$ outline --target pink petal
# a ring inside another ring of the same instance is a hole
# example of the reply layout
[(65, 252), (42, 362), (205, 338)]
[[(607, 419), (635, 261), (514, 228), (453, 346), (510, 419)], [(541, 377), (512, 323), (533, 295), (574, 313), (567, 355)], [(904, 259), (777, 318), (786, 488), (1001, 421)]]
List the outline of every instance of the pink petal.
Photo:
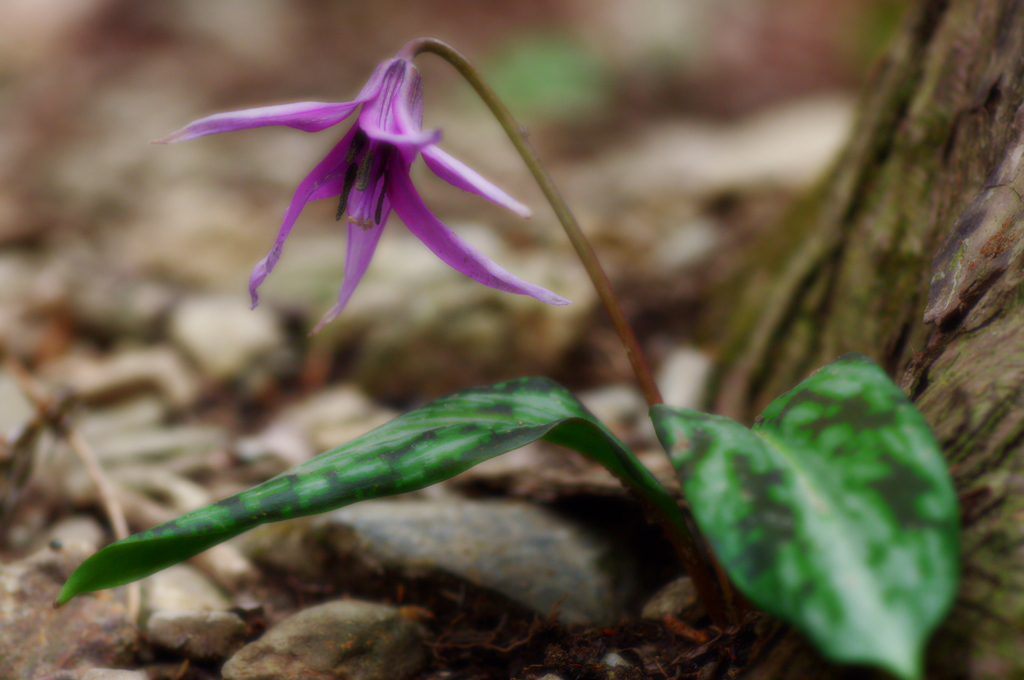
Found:
[(359, 116), (359, 125), (371, 139), (390, 144), (398, 148), (406, 162), (411, 164), (421, 149), (428, 145), (437, 143), (441, 138), (440, 130), (422, 132), (422, 94), (420, 73), (410, 62), (403, 60), (391, 66), (385, 74), (378, 96), (364, 107)]
[(400, 167), (400, 163), (395, 163), (388, 187), (388, 195), (395, 210), (412, 233), (418, 237), (432, 252), (448, 265), (478, 282), (498, 290), (530, 296), (552, 305), (565, 305), (571, 302), (547, 290), (518, 278), (494, 263), (463, 240), (433, 215), (425, 205), (412, 183), (407, 167)]
[(358, 106), (379, 96), (388, 69), (396, 59), (391, 59), (379, 64), (354, 101), (340, 103), (306, 102), (255, 108), (215, 114), (196, 120), (179, 130), (153, 143), (176, 143), (211, 134), (265, 126), (282, 125), (310, 132), (319, 131), (334, 125), (348, 117)]
[(314, 334), (320, 331), (324, 325), (337, 318), (346, 305), (354, 291), (367, 269), (384, 228), (390, 208), (385, 198), (384, 216), (379, 224), (367, 229), (355, 224), (348, 224), (348, 232), (347, 249), (343, 281), (339, 291), (338, 301), (322, 318), (310, 334)]
[(343, 185), (344, 173), (343, 162), (356, 130), (354, 125), (343, 138), (311, 172), (300, 183), (294, 192), (293, 197), (285, 212), (283, 221), (276, 239), (268, 255), (259, 262), (251, 273), (249, 287), (253, 308), (258, 304), (258, 288), (273, 269), (280, 256), (285, 241), (304, 206), (310, 200), (339, 195)]
[(313, 102), (304, 102), (248, 109), (239, 111), (219, 113), (196, 120), (177, 131), (154, 142), (164, 144), (182, 142), (206, 135), (265, 126), (282, 125), (310, 132), (318, 131), (334, 125), (348, 117), (363, 102), (358, 99), (352, 102), (335, 103)]
[(484, 178), (474, 170), (434, 145), (422, 149), (422, 155), (428, 167), (438, 176), (457, 188), (476, 194), (507, 208), (525, 218), (530, 217), (531, 213), (530, 209), (507, 194), (502, 190)]

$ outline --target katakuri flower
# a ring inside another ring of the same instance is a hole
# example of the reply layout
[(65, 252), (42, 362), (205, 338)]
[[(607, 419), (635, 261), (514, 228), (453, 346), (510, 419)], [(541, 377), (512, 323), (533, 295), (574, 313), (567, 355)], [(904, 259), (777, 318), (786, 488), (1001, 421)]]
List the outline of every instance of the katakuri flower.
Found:
[(420, 74), (409, 59), (398, 57), (380, 63), (356, 99), (346, 103), (304, 102), (220, 113), (197, 120), (157, 142), (175, 143), (211, 134), (279, 124), (309, 132), (321, 131), (348, 118), (357, 108), (362, 107), (355, 123), (342, 139), (298, 186), (287, 209), (277, 237), (268, 255), (254, 267), (249, 286), (253, 308), (258, 304), (258, 288), (278, 262), (285, 241), (304, 205), (311, 200), (340, 196), (337, 219), (347, 214), (348, 231), (345, 270), (336, 305), (319, 321), (314, 333), (340, 314), (367, 269), (390, 212), (393, 208), (412, 233), (449, 266), (481, 283), (498, 290), (530, 296), (552, 305), (565, 305), (569, 301), (541, 287), (514, 276), (474, 249), (429, 211), (410, 179), (410, 166), (420, 153), (430, 170), (453, 186), (482, 196), (527, 218), (531, 211), (470, 168), (435, 146), (442, 136), (439, 130), (422, 132), (423, 101)]

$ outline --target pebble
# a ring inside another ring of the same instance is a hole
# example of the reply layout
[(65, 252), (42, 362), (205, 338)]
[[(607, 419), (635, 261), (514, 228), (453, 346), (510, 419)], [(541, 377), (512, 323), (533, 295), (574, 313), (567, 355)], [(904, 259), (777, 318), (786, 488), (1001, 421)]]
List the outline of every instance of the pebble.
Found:
[(35, 415), (35, 410), (31, 403), (25, 397), (18, 383), (11, 374), (5, 371), (0, 371), (0, 436), (8, 437), (14, 430), (26, 424)]
[(205, 374), (220, 380), (240, 379), (253, 364), (268, 356), (285, 345), (285, 338), (276, 314), (267, 305), (251, 309), (246, 298), (227, 296), (203, 296), (186, 299), (173, 310), (170, 321), (170, 333), (175, 342), (197, 363)]
[(171, 612), (157, 611), (152, 614), (147, 623), (147, 632), (150, 643), (195, 661), (212, 661), (226, 658), (235, 652), (243, 645), (247, 632), (247, 625), (239, 616), (231, 612), (213, 611)]
[(142, 580), (143, 602), (144, 609), (151, 612), (159, 611), (170, 612), (219, 611), (230, 609), (232, 604), (225, 594), (198, 569), (188, 564), (176, 564)]
[(579, 399), (595, 417), (611, 429), (616, 435), (621, 436), (631, 431), (637, 421), (645, 416), (647, 408), (643, 395), (634, 384), (616, 383), (581, 392), (577, 395)]
[(236, 445), (236, 451), (241, 459), (252, 462), (269, 458), (273, 458), (290, 467), (303, 462), (314, 455), (347, 442), (395, 418), (398, 413), (374, 403), (358, 386), (347, 384), (326, 389), (288, 409), (265, 430), (256, 436), (242, 439)]
[(615, 546), (583, 527), (540, 506), (514, 501), (483, 501), (444, 498), (427, 500), (367, 501), (307, 520), (261, 527), (240, 538), (240, 548), (252, 558), (285, 569), (316, 573), (316, 565), (323, 560), (316, 547), (325, 547), (337, 556), (360, 559), (416, 575), (432, 571), (464, 580), (472, 585), (496, 591), (544, 616), (558, 603), (560, 616), (565, 623), (612, 622), (619, 615), (625, 595), (623, 583), (632, 583), (627, 568), (615, 559)]
[[(666, 615), (679, 615), (685, 611), (700, 607), (698, 595), (690, 577), (683, 576), (668, 583), (656, 592), (642, 608), (641, 618), (661, 622)], [(691, 620), (701, 617), (697, 611), (689, 611), (694, 615), (685, 617)]]
[(58, 383), (67, 384), (78, 395), (87, 400), (105, 400), (115, 396), (156, 390), (173, 409), (186, 409), (200, 397), (200, 385), (197, 377), (178, 352), (169, 346), (161, 345), (152, 347), (125, 349), (110, 355), (101, 357), (83, 353), (69, 354), (43, 367), (44, 376)]
[(148, 680), (148, 675), (142, 671), (130, 670), (123, 670), (104, 668), (92, 668), (84, 673), (79, 680)]
[(601, 665), (612, 667), (630, 667), (633, 665), (616, 652), (609, 652), (602, 657), (601, 661)]
[(86, 554), (90, 554), (96, 551), (108, 541), (108, 533), (97, 519), (89, 515), (74, 515), (58, 521), (49, 527), (43, 535), (39, 537), (35, 544), (35, 549), (40, 550), (55, 543), (63, 548), (76, 550)]
[(713, 362), (707, 354), (695, 348), (689, 347), (681, 347), (673, 350), (664, 360), (657, 374), (657, 381), (665, 403), (674, 407), (698, 410), (703, 409), (708, 384), (713, 368)]
[(245, 646), (225, 663), (222, 669), (223, 680), (326, 680), (342, 678), (346, 680), (406, 680), (420, 670), (426, 658), (424, 643), (427, 633), (421, 624), (404, 617), (393, 607), (353, 600), (339, 600), (308, 608), (282, 621), (270, 629), (259, 639)]
[(75, 544), (55, 549), (45, 548), (23, 560), (0, 566), (0, 657), (0, 678), (36, 678), (52, 675), (73, 673), (72, 678), (83, 670), (95, 667), (126, 666), (133, 663), (138, 643), (138, 630), (128, 619), (124, 605), (115, 595), (118, 591), (103, 591), (77, 597), (57, 611), (51, 606), (65, 580), (90, 553)]

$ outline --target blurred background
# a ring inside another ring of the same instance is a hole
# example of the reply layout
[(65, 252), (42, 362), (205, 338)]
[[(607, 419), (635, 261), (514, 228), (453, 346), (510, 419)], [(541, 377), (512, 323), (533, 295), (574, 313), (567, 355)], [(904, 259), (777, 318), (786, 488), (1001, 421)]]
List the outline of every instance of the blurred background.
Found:
[[(254, 311), (248, 310), (248, 272), (270, 247), (294, 187), (340, 137), (349, 123), (314, 134), (281, 128), (244, 131), (166, 147), (148, 144), (200, 116), (225, 110), (301, 100), (351, 100), (377, 63), (417, 36), (447, 40), (479, 66), (524, 125), (594, 243), (650, 355), (670, 404), (701, 408), (714, 362), (714, 334), (693, 335), (712, 288), (738, 273), (752, 239), (769, 233), (780, 214), (832, 164), (854, 122), (856, 92), (901, 21), (906, 0), (524, 0), (485, 3), (468, 0), (161, 0), (0, 0), (0, 346), (53, 389), (69, 387), (82, 403), (75, 416), (123, 496), (132, 529), (144, 528), (259, 481), (446, 391), (527, 374), (547, 374), (579, 392), (590, 407), (665, 473), (622, 351), (565, 237), (500, 128), (450, 67), (431, 55), (422, 56), (427, 126), (444, 128), (444, 147), (534, 209), (528, 222), (445, 184), (418, 164), (413, 173), (427, 203), (441, 219), (503, 267), (574, 301), (560, 308), (484, 288), (439, 263), (393, 216), (369, 272), (341, 317), (313, 338), (306, 334), (334, 301), (343, 273), (345, 238), (331, 199), (307, 205)], [(9, 522), (5, 551), (26, 551), (57, 520), (97, 507), (95, 491), (77, 465), (55, 454), (41, 463)], [(551, 499), (585, 488), (620, 494), (616, 483), (580, 462), (538, 466), (535, 450), (478, 473), (502, 493)], [(9, 370), (0, 371), (0, 433), (11, 433), (34, 412)]]

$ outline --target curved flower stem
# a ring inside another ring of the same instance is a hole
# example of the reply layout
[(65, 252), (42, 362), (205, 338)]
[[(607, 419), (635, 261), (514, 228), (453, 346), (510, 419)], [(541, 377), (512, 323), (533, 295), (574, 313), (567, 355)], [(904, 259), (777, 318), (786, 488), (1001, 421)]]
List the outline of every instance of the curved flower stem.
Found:
[[(606, 273), (568, 206), (527, 138), (528, 133), (518, 124), (498, 96), (466, 58), (446, 43), (430, 38), (421, 38), (410, 42), (399, 51), (398, 56), (410, 60), (421, 53), (432, 53), (446, 60), (467, 80), (498, 120), (542, 190), (567, 234), (590, 278), (624, 346), (635, 374), (649, 406), (664, 402), (635, 335), (618, 302)], [(665, 528), (714, 624), (722, 628), (738, 622), (738, 613), (733, 601), (731, 585), (722, 573), (718, 583), (701, 556), (697, 538), (684, 526), (654, 509), (652, 504), (641, 498), (650, 518)]]
[(409, 42), (397, 55), (409, 59), (426, 52), (435, 54), (446, 60), (467, 80), (498, 120), (541, 188), (568, 236), (590, 278), (624, 346), (635, 374), (649, 407), (664, 402), (644, 357), (638, 341), (617, 300), (609, 280), (594, 251), (550, 176), (527, 139), (527, 133), (515, 120), (498, 96), (466, 58), (446, 43), (430, 38), (423, 38)]

